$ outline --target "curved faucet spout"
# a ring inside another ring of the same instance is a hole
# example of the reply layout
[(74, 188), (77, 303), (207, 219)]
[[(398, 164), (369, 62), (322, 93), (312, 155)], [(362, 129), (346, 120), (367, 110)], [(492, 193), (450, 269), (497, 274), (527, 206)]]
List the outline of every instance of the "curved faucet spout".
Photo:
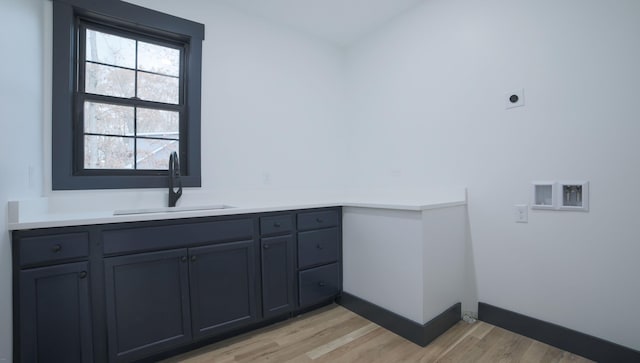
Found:
[(180, 173), (180, 165), (177, 153), (175, 151), (170, 154), (169, 161), (168, 173), (169, 179), (169, 190), (168, 207), (175, 207), (178, 200), (182, 194), (182, 185)]

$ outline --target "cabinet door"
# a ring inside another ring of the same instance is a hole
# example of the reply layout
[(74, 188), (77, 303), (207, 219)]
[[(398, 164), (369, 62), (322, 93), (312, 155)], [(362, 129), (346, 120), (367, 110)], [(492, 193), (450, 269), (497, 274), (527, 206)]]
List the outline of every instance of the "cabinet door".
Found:
[(206, 246), (190, 249), (190, 281), (191, 305), (193, 324), (193, 333), (196, 338), (215, 335), (256, 321), (256, 301), (255, 268), (256, 264), (253, 241), (243, 241)]
[(191, 340), (190, 312), (189, 307), (187, 249), (146, 253), (105, 259), (106, 306), (107, 310), (108, 346), (110, 361), (132, 361), (166, 349), (178, 346)]
[(262, 285), (263, 316), (267, 318), (291, 311), (294, 307), (294, 272), (294, 266), (293, 239), (291, 235), (277, 237), (267, 238), (261, 239)]
[(87, 275), (88, 267), (88, 262), (81, 262), (26, 270), (20, 271), (20, 362), (93, 362), (93, 356), (89, 296), (89, 288)]

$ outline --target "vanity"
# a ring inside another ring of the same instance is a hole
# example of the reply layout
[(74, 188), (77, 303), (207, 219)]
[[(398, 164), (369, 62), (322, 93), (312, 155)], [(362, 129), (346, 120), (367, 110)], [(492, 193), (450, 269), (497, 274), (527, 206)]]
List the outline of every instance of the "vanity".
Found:
[(14, 293), (14, 360), (24, 362), (128, 362), (142, 360), (152, 361), (288, 318), (334, 301), (342, 292), (342, 208), (338, 206), (229, 214), (183, 218), (174, 214), (170, 220), (147, 214), (113, 223), (98, 223), (96, 218), (93, 224), (17, 229), (12, 232)]
[(466, 198), (458, 196), (434, 198), (417, 203), (414, 198), (360, 199), (328, 203), (295, 203), (244, 207), (234, 203), (209, 208), (139, 209), (112, 212), (52, 213), (55, 207), (32, 205), (28, 202), (9, 202), (9, 227), (12, 231), (14, 318), (14, 360), (24, 362), (112, 362), (155, 361), (292, 317), (330, 303), (336, 302), (419, 345), (426, 345), (461, 319), (462, 311), (473, 309), (473, 294), (469, 294), (472, 278), (466, 266), (470, 257)]

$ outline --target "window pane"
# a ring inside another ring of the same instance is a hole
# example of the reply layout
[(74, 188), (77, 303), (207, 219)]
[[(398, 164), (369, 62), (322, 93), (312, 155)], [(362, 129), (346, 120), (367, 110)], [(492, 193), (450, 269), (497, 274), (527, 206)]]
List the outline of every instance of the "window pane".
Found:
[(135, 68), (135, 61), (136, 41), (134, 40), (104, 33), (93, 30), (87, 29), (86, 36), (86, 59), (91, 61), (124, 67)]
[(179, 140), (179, 112), (171, 111), (155, 110), (153, 109), (137, 108), (137, 136), (157, 137), (168, 138)]
[(84, 139), (85, 143), (84, 148), (84, 165), (85, 169), (133, 169), (134, 165), (134, 143), (133, 139), (120, 137), (98, 136), (86, 135)]
[(86, 62), (86, 75), (85, 86), (86, 92), (91, 93), (119, 97), (130, 98), (135, 96), (135, 72), (133, 71), (114, 67), (95, 64)]
[(86, 101), (84, 107), (84, 133), (93, 133), (117, 135), (127, 135), (132, 136), (134, 133), (134, 107), (119, 106), (108, 104)]
[(180, 50), (176, 49), (143, 42), (139, 42), (138, 47), (138, 69), (173, 76), (179, 76), (180, 64)]
[(137, 150), (138, 154), (137, 159), (137, 169), (147, 169), (166, 170), (168, 169), (169, 155), (174, 151), (178, 152), (179, 146), (179, 141), (139, 139), (137, 141)]
[(142, 72), (138, 72), (138, 97), (144, 100), (175, 104), (179, 104), (179, 79), (174, 77), (164, 76)]

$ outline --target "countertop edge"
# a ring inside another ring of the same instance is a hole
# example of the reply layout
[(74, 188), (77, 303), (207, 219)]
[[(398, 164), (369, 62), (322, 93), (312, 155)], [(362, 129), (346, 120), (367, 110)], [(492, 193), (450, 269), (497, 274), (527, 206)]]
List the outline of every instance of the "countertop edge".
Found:
[(36, 215), (22, 222), (8, 221), (8, 231), (91, 225), (138, 222), (158, 220), (167, 220), (193, 218), (222, 216), (297, 210), (333, 207), (349, 207), (379, 209), (419, 211), (467, 205), (465, 201), (454, 201), (452, 202), (426, 203), (405, 204), (383, 203), (351, 202), (309, 203), (273, 205), (256, 207), (240, 207), (210, 210), (203, 210), (157, 213), (149, 213), (126, 215), (111, 215), (103, 213), (90, 213), (85, 217), (78, 214), (44, 214)]
[(341, 203), (343, 207), (363, 208), (374, 209), (385, 209), (398, 210), (419, 211), (446, 208), (466, 205), (466, 201), (455, 201), (453, 202), (445, 202), (426, 204), (411, 205), (405, 204), (397, 204), (375, 203), (351, 202), (345, 203)]

